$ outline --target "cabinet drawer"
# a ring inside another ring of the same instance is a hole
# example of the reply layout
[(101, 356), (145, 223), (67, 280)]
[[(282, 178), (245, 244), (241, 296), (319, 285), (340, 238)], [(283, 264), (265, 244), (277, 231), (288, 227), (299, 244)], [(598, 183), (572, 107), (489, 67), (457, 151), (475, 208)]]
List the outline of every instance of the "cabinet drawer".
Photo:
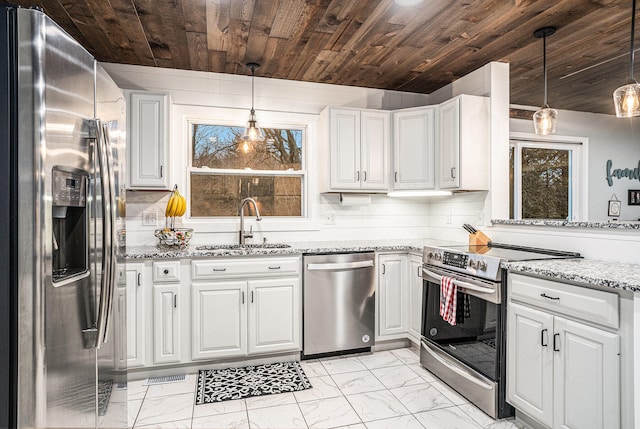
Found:
[(296, 258), (266, 258), (244, 259), (230, 259), (218, 260), (192, 261), (192, 279), (230, 278), (251, 275), (292, 275), (300, 273), (301, 266), (300, 259)]
[(510, 300), (525, 302), (562, 314), (615, 329), (619, 328), (619, 298), (617, 294), (558, 282), (515, 274), (510, 274), (508, 295)]
[(153, 262), (153, 282), (173, 282), (180, 281), (180, 261), (165, 261), (161, 262)]

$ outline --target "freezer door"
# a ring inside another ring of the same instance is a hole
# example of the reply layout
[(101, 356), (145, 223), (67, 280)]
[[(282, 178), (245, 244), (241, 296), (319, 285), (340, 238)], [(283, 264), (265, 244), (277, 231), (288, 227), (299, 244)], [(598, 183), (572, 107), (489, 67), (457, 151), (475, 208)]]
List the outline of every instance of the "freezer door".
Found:
[[(54, 252), (58, 252), (56, 261), (64, 266), (69, 255), (60, 255), (62, 236), (54, 237), (54, 230), (63, 231), (78, 240), (87, 240), (82, 243), (90, 254), (94, 252), (97, 228), (90, 215), (95, 210), (93, 198), (85, 189), (76, 191), (86, 197), (86, 207), (75, 210), (79, 222), (71, 221), (62, 227), (72, 209), (59, 202), (53, 211), (54, 197), (52, 171), (70, 171), (91, 178), (93, 174), (92, 156), (93, 140), (87, 138), (86, 118), (93, 118), (95, 101), (94, 61), (91, 55), (43, 14), (33, 10), (17, 9), (18, 53), (18, 135), (17, 139), (19, 180), (18, 185), (18, 342), (17, 427), (62, 427), (91, 428), (96, 426), (96, 351), (86, 333), (94, 326), (96, 318), (95, 271), (88, 255), (72, 257), (86, 258), (82, 269), (61, 281), (54, 282), (52, 277)], [(66, 190), (77, 183), (70, 177)], [(81, 232), (73, 228), (87, 228)]]
[[(110, 229), (112, 236), (108, 241), (114, 248), (108, 250), (109, 255), (113, 255), (114, 259), (113, 278), (111, 279), (109, 305), (103, 307), (108, 313), (105, 319), (106, 323), (104, 341), (98, 350), (98, 428), (127, 428), (127, 397), (126, 384), (127, 380), (126, 319), (126, 302), (122, 300), (114, 301), (115, 288), (127, 288), (123, 282), (118, 283), (118, 279), (125, 280), (123, 275), (126, 271), (124, 255), (125, 247), (125, 210), (126, 204), (125, 181), (125, 159), (126, 125), (125, 99), (122, 92), (102, 67), (96, 63), (96, 116), (99, 120), (101, 134), (104, 139), (108, 153), (105, 158), (109, 165), (97, 176), (102, 180), (105, 175), (110, 175), (106, 179), (110, 184), (111, 199), (107, 212), (108, 222), (114, 222)], [(96, 216), (102, 223), (103, 210), (99, 210)], [(109, 196), (101, 196), (100, 200), (103, 204)], [(126, 296), (126, 293), (120, 293), (119, 296)], [(100, 185), (96, 191), (100, 193)], [(100, 292), (98, 296), (106, 296)]]

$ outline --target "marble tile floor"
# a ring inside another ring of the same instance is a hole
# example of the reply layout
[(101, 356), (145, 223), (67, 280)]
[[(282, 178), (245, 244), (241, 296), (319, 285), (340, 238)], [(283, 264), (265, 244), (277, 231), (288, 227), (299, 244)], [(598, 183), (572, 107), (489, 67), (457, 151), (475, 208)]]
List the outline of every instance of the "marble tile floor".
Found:
[(302, 361), (303, 368), (313, 385), (312, 389), (298, 392), (264, 396), (204, 405), (195, 405), (196, 374), (189, 374), (184, 382), (147, 386), (143, 385), (144, 380), (130, 382), (128, 388), (129, 428), (258, 429), (305, 429), (309, 428), (380, 429), (523, 429), (523, 425), (510, 419), (496, 421), (485, 414), (436, 378), (419, 364), (417, 350), (406, 348), (365, 354)]

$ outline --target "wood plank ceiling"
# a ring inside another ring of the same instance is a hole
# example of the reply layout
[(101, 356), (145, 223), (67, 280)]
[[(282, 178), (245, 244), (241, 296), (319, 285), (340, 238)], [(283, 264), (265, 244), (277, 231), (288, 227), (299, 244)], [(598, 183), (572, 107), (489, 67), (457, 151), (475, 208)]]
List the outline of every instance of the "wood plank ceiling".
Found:
[(425, 93), (429, 93), (491, 61), (510, 62), (511, 103), (538, 106), (542, 103), (542, 41), (533, 37), (534, 30), (543, 26), (557, 26), (557, 33), (546, 40), (550, 105), (555, 108), (613, 114), (612, 91), (628, 81), (631, 0), (427, 0), (415, 7), (400, 7), (390, 0), (13, 0), (23, 6), (39, 6), (101, 61), (192, 70), (249, 75), (246, 62), (260, 62), (257, 76)]

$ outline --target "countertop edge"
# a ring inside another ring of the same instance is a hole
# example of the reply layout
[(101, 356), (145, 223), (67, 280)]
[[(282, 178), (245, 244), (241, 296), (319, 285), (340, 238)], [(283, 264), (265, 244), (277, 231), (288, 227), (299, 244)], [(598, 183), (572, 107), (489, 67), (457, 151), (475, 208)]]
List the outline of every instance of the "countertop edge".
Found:
[[(627, 276), (624, 272), (634, 271), (638, 273), (640, 269), (640, 265), (634, 264), (622, 264), (609, 261), (604, 261), (585, 259), (580, 258), (576, 260), (559, 260), (537, 261), (507, 262), (503, 263), (503, 267), (513, 272), (526, 273), (532, 274), (555, 280), (563, 281), (561, 280), (599, 286), (607, 288), (625, 290), (633, 292), (640, 292), (640, 280), (637, 275)], [(575, 269), (580, 269), (584, 267), (584, 264), (590, 264), (592, 271), (598, 273), (599, 276), (576, 272)], [(609, 272), (602, 267), (611, 269), (615, 266), (619, 271), (615, 273)]]
[(536, 219), (491, 219), (492, 225), (523, 226), (573, 228), (601, 229), (616, 230), (629, 230), (640, 231), (640, 222), (631, 221), (627, 222), (591, 222), (587, 221), (581, 222), (572, 222), (564, 220)]

